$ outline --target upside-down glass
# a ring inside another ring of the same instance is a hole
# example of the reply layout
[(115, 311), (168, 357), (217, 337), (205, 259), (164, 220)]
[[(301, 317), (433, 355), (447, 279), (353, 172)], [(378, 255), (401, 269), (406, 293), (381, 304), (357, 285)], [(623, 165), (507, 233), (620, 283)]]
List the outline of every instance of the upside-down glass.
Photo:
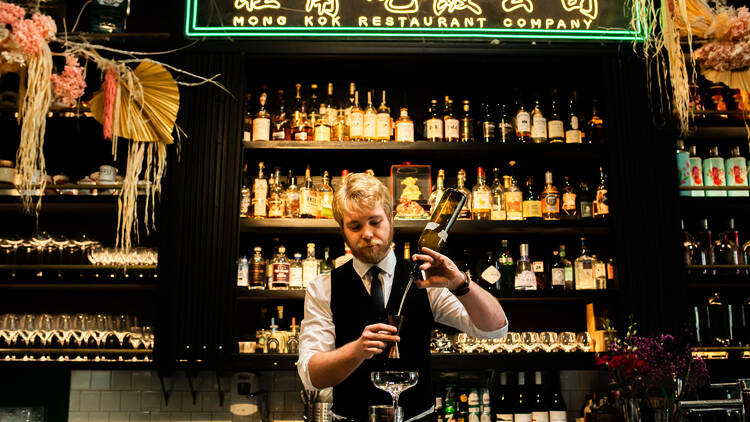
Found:
[(74, 314), (72, 321), (72, 329), (71, 334), (74, 341), (78, 348), (83, 348), (87, 345), (88, 339), (88, 320), (86, 314)]
[(371, 381), (375, 387), (387, 392), (390, 394), (393, 400), (393, 407), (398, 408), (398, 400), (401, 393), (406, 390), (414, 386), (418, 383), (418, 372), (414, 371), (375, 371), (371, 373)]
[(521, 334), (517, 332), (508, 332), (501, 340), (501, 348), (507, 352), (512, 353), (520, 350), (521, 346)]
[(11, 314), (4, 314), (0, 319), (0, 342), (2, 343), (2, 347), (13, 348), (16, 346), (16, 342), (19, 335), (19, 319), (17, 315)]
[(576, 338), (578, 349), (584, 352), (588, 352), (591, 351), (592, 345), (591, 337), (589, 332), (581, 332), (577, 334)]
[(558, 333), (554, 332), (542, 332), (540, 335), (540, 346), (543, 351), (548, 352), (553, 352), (558, 350), (559, 346), (558, 337), (559, 337)]
[(573, 332), (562, 332), (559, 336), (559, 340), (560, 348), (565, 352), (570, 352), (574, 351), (577, 347), (577, 343), (576, 334)]
[(540, 338), (539, 333), (535, 332), (523, 332), (521, 336), (521, 347), (524, 351), (528, 352), (532, 352), (536, 351), (539, 347)]
[(142, 337), (143, 344), (145, 349), (152, 350), (154, 346), (154, 337), (153, 328), (149, 326), (143, 326), (142, 328), (143, 332)]

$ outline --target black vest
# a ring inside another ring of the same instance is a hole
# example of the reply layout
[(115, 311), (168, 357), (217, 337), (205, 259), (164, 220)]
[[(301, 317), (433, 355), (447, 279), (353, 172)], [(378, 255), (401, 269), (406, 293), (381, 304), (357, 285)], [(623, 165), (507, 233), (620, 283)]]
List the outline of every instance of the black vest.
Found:
[[(420, 373), (417, 385), (400, 394), (399, 405), (404, 408), (404, 421), (423, 412), (434, 405), (429, 367), (431, 331), (434, 321), (426, 290), (411, 286), (402, 310), (403, 320), (400, 335), (399, 349), (401, 358), (397, 360), (385, 358), (386, 352), (364, 361), (345, 381), (333, 387), (334, 400), (333, 411), (337, 414), (359, 422), (368, 420), (368, 405), (388, 405), (393, 402), (389, 394), (373, 386), (369, 376), (372, 371), (391, 370), (416, 370)], [(370, 297), (361, 279), (354, 269), (352, 260), (331, 272), (331, 307), (335, 329), (335, 347), (340, 347), (359, 338), (367, 325), (385, 321), (384, 315), (377, 315)], [(407, 283), (410, 267), (408, 262), (397, 262), (392, 287), (385, 314), (396, 314)]]

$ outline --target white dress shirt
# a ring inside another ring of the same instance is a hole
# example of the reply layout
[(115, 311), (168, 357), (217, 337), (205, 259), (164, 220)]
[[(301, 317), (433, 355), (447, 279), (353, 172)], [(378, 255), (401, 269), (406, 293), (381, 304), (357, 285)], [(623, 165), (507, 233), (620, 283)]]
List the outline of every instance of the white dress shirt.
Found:
[[(331, 307), (331, 280), (330, 273), (318, 275), (307, 287), (304, 306), (304, 318), (301, 323), (299, 347), (298, 374), (307, 390), (317, 390), (311, 382), (308, 370), (309, 359), (316, 353), (335, 350), (335, 330)], [(508, 332), (508, 324), (496, 331), (482, 331), (473, 324), (468, 313), (461, 302), (447, 288), (427, 288), (427, 294), (435, 322), (451, 326), (475, 337), (484, 338), (501, 338)], [(389, 301), (397, 259), (392, 249), (385, 258), (376, 264), (382, 270), (380, 274), (386, 307)], [(353, 268), (361, 278), (368, 293), (371, 289), (371, 276), (368, 271), (372, 265), (353, 258)]]

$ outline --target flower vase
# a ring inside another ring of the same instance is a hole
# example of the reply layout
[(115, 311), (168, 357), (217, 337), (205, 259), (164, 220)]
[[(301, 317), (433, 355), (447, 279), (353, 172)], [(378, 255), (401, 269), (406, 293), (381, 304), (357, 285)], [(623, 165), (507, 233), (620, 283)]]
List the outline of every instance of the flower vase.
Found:
[(622, 410), (625, 422), (641, 422), (640, 403), (638, 399), (634, 398), (627, 398), (622, 401)]

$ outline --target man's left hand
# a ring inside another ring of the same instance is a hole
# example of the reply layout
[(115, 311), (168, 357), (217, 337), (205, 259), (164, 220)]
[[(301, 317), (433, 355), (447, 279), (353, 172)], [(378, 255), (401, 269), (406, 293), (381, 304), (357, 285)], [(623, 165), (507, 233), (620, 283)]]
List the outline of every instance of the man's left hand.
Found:
[(465, 282), (465, 274), (459, 270), (455, 263), (447, 257), (424, 246), (422, 249), (423, 254), (415, 254), (411, 257), (413, 261), (420, 261), (424, 262), (418, 268), (423, 271), (425, 276), (425, 280), (415, 280), (415, 284), (420, 288), (428, 288), (445, 287), (453, 291)]

